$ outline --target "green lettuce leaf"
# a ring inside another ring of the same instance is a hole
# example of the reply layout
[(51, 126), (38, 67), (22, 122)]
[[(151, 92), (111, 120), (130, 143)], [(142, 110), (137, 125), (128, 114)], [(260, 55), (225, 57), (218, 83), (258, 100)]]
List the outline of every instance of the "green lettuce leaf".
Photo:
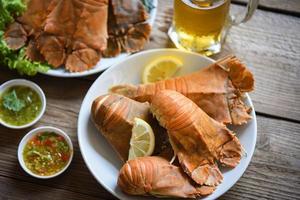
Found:
[(22, 75), (27, 75), (31, 76), (35, 75), (39, 72), (44, 72), (48, 71), (51, 67), (47, 64), (38, 62), (33, 62), (27, 59), (25, 55), (26, 47), (24, 47), (18, 50), (13, 50), (9, 48), (3, 38), (4, 33), (6, 26), (14, 21), (14, 17), (21, 15), (26, 9), (26, 7), (22, 0), (0, 0), (0, 66), (5, 66), (18, 71)]

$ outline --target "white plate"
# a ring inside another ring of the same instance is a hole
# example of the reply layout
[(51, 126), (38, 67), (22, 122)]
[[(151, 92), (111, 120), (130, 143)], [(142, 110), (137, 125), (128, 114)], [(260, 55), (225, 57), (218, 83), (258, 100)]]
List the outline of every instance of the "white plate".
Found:
[[(82, 72), (76, 72), (74, 73), (66, 71), (64, 68), (52, 69), (51, 69), (46, 72), (40, 72), (43, 74), (51, 76), (60, 77), (70, 77), (68, 78), (75, 77), (79, 77), (86, 76), (101, 72), (102, 71), (108, 68), (114, 64), (119, 62), (123, 59), (130, 55), (130, 53), (121, 53), (121, 54), (115, 57), (111, 58), (101, 58), (97, 64), (96, 65), (96, 66), (89, 70)], [(153, 26), (155, 20), (157, 9), (158, 2), (157, 0), (153, 0), (153, 3), (154, 7), (151, 11), (149, 15), (149, 19), (148, 20), (150, 25)]]
[[(156, 49), (141, 52), (131, 56), (119, 63), (113, 66), (99, 76), (87, 93), (81, 107), (78, 122), (78, 139), (82, 155), (86, 164), (91, 172), (100, 184), (115, 196), (122, 200), (133, 199), (156, 199), (152, 197), (135, 197), (126, 195), (121, 192), (117, 185), (118, 172), (121, 167), (122, 163), (110, 145), (106, 141), (104, 137), (97, 131), (90, 119), (90, 108), (93, 100), (99, 95), (106, 94), (108, 90), (112, 85), (124, 83), (129, 83), (136, 84), (140, 83), (141, 75), (144, 66), (155, 58), (168, 55), (175, 56), (182, 60), (184, 64), (182, 69), (178, 74), (184, 74), (193, 72), (214, 62), (214, 60), (194, 53), (173, 49)], [(246, 104), (250, 105), (253, 109), (251, 113), (252, 119), (245, 125), (237, 127), (231, 127), (236, 133), (247, 153), (247, 157), (243, 157), (239, 165), (235, 168), (231, 170), (221, 169), (224, 176), (223, 182), (219, 185), (214, 193), (204, 198), (205, 200), (217, 198), (224, 193), (235, 184), (245, 171), (250, 161), (254, 151), (257, 133), (257, 128), (255, 112), (250, 98), (246, 94)]]

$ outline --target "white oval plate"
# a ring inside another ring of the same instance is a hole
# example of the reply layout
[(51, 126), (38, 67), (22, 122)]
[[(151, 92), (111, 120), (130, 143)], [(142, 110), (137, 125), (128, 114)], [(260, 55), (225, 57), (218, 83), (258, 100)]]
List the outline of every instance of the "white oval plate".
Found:
[[(99, 76), (87, 93), (81, 106), (78, 122), (78, 137), (80, 149), (85, 162), (89, 169), (93, 175), (101, 185), (118, 198), (123, 200), (136, 199), (157, 199), (153, 197), (130, 196), (123, 194), (117, 185), (118, 172), (122, 165), (122, 163), (112, 148), (94, 126), (90, 119), (90, 110), (92, 102), (96, 97), (107, 93), (109, 88), (113, 85), (124, 83), (129, 83), (136, 84), (140, 83), (143, 67), (154, 59), (163, 56), (175, 56), (182, 60), (184, 64), (178, 75), (190, 73), (200, 69), (214, 62), (212, 59), (197, 54), (175, 49), (155, 49), (141, 52), (131, 56), (119, 63), (113, 66)], [(214, 193), (202, 199), (208, 200), (215, 199), (223, 194), (232, 187), (243, 174), (249, 164), (255, 148), (257, 132), (256, 116), (254, 110), (250, 97), (246, 95), (245, 102), (253, 108), (251, 113), (252, 119), (245, 125), (237, 127), (237, 126), (229, 127), (236, 132), (241, 143), (244, 147), (247, 153), (247, 157), (243, 157), (239, 165), (235, 168), (231, 170), (221, 168), (224, 178), (223, 182), (219, 185)]]
[[(115, 57), (111, 58), (101, 58), (97, 64), (96, 65), (96, 66), (89, 70), (82, 72), (71, 72), (67, 71), (63, 68), (53, 69), (51, 69), (46, 72), (40, 72), (40, 73), (51, 76), (60, 77), (70, 78), (73, 77), (81, 77), (90, 75), (101, 72), (102, 71), (108, 68), (114, 64), (119, 62), (128, 56), (132, 54), (128, 53), (121, 53), (121, 54)], [(156, 15), (158, 2), (157, 0), (153, 0), (153, 3), (154, 7), (151, 11), (149, 15), (149, 19), (148, 20), (150, 25), (153, 27)]]

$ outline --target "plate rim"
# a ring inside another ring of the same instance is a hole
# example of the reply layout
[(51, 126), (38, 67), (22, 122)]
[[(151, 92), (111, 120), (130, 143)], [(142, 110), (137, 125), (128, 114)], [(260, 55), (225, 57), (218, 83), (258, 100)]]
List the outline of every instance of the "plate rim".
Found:
[[(133, 54), (135, 54), (135, 52), (131, 53), (123, 53), (114, 58), (119, 58), (119, 60), (114, 63), (115, 64), (104, 66), (106, 67), (99, 67), (99, 69), (96, 69), (94, 66), (92, 69), (81, 72), (76, 72), (70, 73), (72, 72), (64, 73), (60, 73), (57, 71), (62, 69), (61, 68), (55, 69), (51, 68), (46, 72), (38, 72), (38, 73), (49, 76), (63, 78), (70, 78), (83, 77), (93, 75), (101, 72), (120, 62), (121, 62), (129, 56)], [(152, 28), (156, 19), (158, 3), (158, 0), (153, 0), (153, 3), (154, 7), (150, 12), (148, 21)], [(140, 52), (142, 51), (138, 51), (137, 53)], [(118, 57), (120, 56), (124, 56), (123, 57)], [(150, 42), (150, 41), (151, 40), (147, 41)]]
[[(79, 145), (80, 152), (85, 164), (94, 178), (98, 183), (115, 197), (122, 200), (114, 191), (100, 180), (97, 179), (96, 176), (91, 168), (92, 168), (88, 162), (86, 157), (84, 153), (83, 154), (81, 139), (80, 140), (81, 135), (79, 132), (80, 128), (80, 124), (82, 113), (84, 109), (82, 105), (86, 104), (88, 94), (89, 94), (97, 80), (101, 78), (102, 76), (106, 76), (106, 74), (108, 74), (122, 62), (124, 62), (129, 59), (134, 59), (135, 57), (154, 52), (166, 51), (173, 52), (180, 52), (184, 53), (191, 54), (202, 57), (202, 59), (205, 59), (211, 62), (215, 62), (217, 61), (213, 59), (196, 53), (174, 48), (161, 48), (157, 49), (153, 49), (141, 51), (132, 55), (128, 56), (124, 59), (114, 64), (108, 69), (98, 76), (97, 78), (88, 90), (82, 102), (80, 107), (80, 111), (78, 115), (77, 130), (77, 137)], [(253, 113), (253, 119), (252, 117), (253, 122), (254, 134), (253, 132), (254, 136), (253, 143), (255, 144), (251, 147), (250, 152), (247, 152), (247, 158), (249, 155), (249, 161), (246, 162), (242, 170), (243, 172), (237, 176), (238, 178), (234, 181), (226, 186), (225, 187), (224, 191), (223, 191), (218, 195), (214, 198), (216, 199), (225, 194), (228, 190), (234, 186), (237, 182), (244, 174), (249, 165), (252, 160), (254, 153), (257, 141), (257, 119), (255, 109), (252, 100), (247, 92), (246, 94), (245, 92), (245, 96), (248, 101)], [(208, 196), (197, 198), (195, 199), (200, 200), (210, 196), (208, 194)]]

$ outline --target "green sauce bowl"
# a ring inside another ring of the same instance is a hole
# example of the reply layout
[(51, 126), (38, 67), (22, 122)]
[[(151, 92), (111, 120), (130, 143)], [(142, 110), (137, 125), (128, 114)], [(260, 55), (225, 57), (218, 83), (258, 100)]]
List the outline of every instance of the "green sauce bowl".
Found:
[(46, 98), (44, 93), (40, 87), (36, 84), (33, 82), (23, 79), (14, 79), (3, 83), (0, 87), (0, 97), (2, 96), (5, 91), (12, 87), (17, 86), (21, 86), (28, 87), (36, 92), (40, 98), (41, 102), (41, 107), (40, 111), (35, 118), (31, 121), (23, 125), (18, 126), (16, 125), (11, 124), (5, 121), (0, 117), (0, 124), (8, 128), (15, 129), (22, 129), (27, 128), (33, 125), (38, 122), (43, 115), (46, 109)]

